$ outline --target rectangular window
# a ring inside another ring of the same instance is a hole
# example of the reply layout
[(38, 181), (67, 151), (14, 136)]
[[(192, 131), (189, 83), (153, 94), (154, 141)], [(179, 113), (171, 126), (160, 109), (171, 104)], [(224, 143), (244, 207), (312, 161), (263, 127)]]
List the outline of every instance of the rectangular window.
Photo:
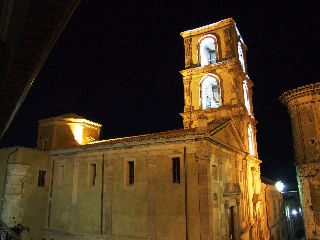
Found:
[(172, 158), (172, 167), (173, 179), (173, 183), (180, 183), (180, 158), (178, 157), (174, 158)]
[(41, 187), (45, 186), (45, 181), (46, 171), (40, 170), (39, 169), (38, 182), (38, 186)]
[(134, 183), (134, 161), (128, 161), (128, 185), (133, 185)]
[(89, 169), (89, 185), (91, 186), (95, 186), (96, 184), (96, 164), (90, 164)]
[(58, 187), (62, 187), (63, 186), (64, 178), (64, 166), (58, 166), (57, 173), (58, 177), (57, 175), (57, 185)]

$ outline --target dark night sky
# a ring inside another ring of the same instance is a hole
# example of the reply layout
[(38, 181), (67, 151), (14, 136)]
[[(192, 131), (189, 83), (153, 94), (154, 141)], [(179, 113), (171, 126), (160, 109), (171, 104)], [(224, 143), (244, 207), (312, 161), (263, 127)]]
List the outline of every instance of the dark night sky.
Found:
[(294, 159), (289, 118), (285, 108), (277, 99), (284, 91), (319, 81), (319, 1), (249, 1), (238, 1), (196, 1), (158, 1), (87, 1), (83, 0), (41, 70), (22, 107), (4, 138), (0, 142), (1, 146), (21, 145), (35, 148), (37, 132), (37, 120), (66, 113), (74, 112), (91, 120), (103, 124), (102, 139), (149, 133), (183, 127), (179, 113), (183, 111), (183, 82), (179, 71), (184, 69), (184, 44), (180, 32), (215, 22), (232, 16), (248, 48), (247, 57), (248, 74), (255, 85), (253, 89), (253, 101), (255, 116), (259, 123), (257, 127), (257, 137), (259, 156), (263, 163), (261, 169), (262, 175), (275, 180), (279, 179), (289, 184), (289, 188), (295, 188), (295, 178)]

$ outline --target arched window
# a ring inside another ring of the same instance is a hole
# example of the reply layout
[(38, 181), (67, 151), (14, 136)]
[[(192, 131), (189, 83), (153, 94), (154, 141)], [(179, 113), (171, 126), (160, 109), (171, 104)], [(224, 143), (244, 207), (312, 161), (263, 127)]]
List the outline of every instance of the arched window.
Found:
[(252, 125), (250, 124), (248, 124), (248, 135), (249, 147), (249, 151), (251, 156), (254, 156), (254, 141), (253, 132)]
[(210, 75), (206, 75), (200, 82), (199, 91), (200, 89), (200, 100), (202, 108), (203, 109), (214, 108), (218, 108), (220, 105), (220, 91), (219, 80), (215, 75), (211, 74)]
[(210, 64), (213, 64), (217, 62), (216, 56), (217, 56), (216, 42), (216, 38), (212, 35), (206, 35), (199, 40), (199, 57), (200, 65), (203, 66)]
[(246, 107), (249, 114), (251, 114), (250, 103), (248, 93), (248, 89), (247, 82), (245, 79), (243, 82), (244, 99), (245, 103), (245, 107)]

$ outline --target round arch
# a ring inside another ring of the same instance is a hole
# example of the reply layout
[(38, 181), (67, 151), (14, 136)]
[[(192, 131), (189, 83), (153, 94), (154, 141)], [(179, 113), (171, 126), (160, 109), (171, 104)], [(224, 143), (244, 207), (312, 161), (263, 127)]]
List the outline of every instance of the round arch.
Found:
[(200, 81), (199, 86), (199, 101), (201, 109), (217, 108), (222, 105), (221, 104), (221, 90), (219, 77), (214, 74), (209, 73), (204, 76)]
[(198, 41), (197, 46), (198, 44), (198, 61), (200, 66), (204, 66), (210, 64), (215, 64), (217, 61), (218, 51), (218, 47), (217, 40), (216, 36), (215, 36), (211, 34), (209, 34), (202, 36)]

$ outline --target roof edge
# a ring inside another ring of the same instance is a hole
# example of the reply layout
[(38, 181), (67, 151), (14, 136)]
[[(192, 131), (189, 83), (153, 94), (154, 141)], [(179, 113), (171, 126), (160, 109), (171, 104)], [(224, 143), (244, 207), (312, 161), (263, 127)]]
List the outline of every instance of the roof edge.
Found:
[(307, 85), (296, 88), (285, 92), (279, 97), (279, 99), (282, 103), (286, 105), (291, 101), (300, 97), (312, 94), (320, 94), (320, 82), (318, 82), (316, 83)]
[(232, 19), (234, 18), (229, 18), (221, 20), (220, 21), (203, 26), (196, 28), (184, 31), (179, 34), (183, 37), (183, 38), (191, 36), (204, 32), (204, 31), (209, 29), (213, 29), (227, 25), (236, 22)]

